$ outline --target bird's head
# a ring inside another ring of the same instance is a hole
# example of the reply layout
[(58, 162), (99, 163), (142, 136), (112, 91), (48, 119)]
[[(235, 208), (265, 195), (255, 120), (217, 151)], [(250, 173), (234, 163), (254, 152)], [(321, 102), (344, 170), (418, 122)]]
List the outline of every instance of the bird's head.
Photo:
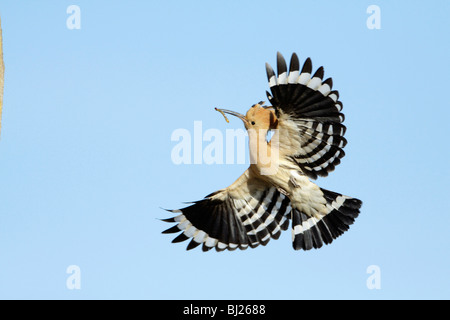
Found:
[(272, 129), (276, 129), (278, 125), (278, 120), (272, 107), (264, 106), (264, 102), (260, 102), (253, 105), (247, 112), (245, 116), (237, 112), (224, 109), (219, 109), (217, 108), (215, 109), (223, 114), (226, 113), (235, 116), (239, 118), (243, 121), (245, 126), (247, 130), (252, 129), (259, 131), (259, 130), (263, 130), (268, 131)]

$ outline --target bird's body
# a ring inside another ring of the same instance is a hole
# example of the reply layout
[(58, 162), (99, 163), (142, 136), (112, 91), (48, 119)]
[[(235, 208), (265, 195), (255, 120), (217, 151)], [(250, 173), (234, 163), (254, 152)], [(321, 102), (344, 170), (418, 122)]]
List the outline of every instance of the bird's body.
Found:
[[(322, 82), (323, 70), (321, 66), (311, 78), (311, 61), (307, 59), (301, 71), (297, 56), (293, 54), (288, 74), (284, 58), (278, 53), (278, 77), (270, 66), (266, 65), (267, 72), (272, 94), (266, 93), (273, 106), (265, 107), (262, 101), (252, 106), (245, 116), (236, 112), (218, 108), (218, 111), (239, 117), (243, 121), (249, 135), (250, 166), (236, 181), (227, 188), (217, 191), (188, 207), (180, 210), (171, 210), (179, 215), (164, 221), (178, 223), (164, 233), (182, 232), (173, 242), (178, 242), (192, 238), (188, 250), (202, 244), (205, 251), (215, 247), (219, 251), (226, 249), (233, 250), (237, 248), (244, 249), (266, 244), (272, 238), (278, 239), (281, 231), (288, 229), (289, 221), (292, 221), (292, 239), (294, 248), (307, 250), (328, 244), (348, 229), (358, 215), (362, 201), (320, 188), (309, 179), (325, 176), (334, 169), (344, 155), (343, 148), (345, 144), (342, 108), (337, 91), (331, 91), (332, 81), (328, 79)], [(267, 142), (267, 135), (270, 130), (274, 131), (272, 138)]]

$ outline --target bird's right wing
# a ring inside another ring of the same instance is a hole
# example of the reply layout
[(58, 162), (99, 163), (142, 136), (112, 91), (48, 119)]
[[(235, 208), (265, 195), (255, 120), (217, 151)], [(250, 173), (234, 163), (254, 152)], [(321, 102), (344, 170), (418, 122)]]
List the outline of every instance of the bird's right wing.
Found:
[(291, 157), (306, 175), (316, 180), (317, 176), (326, 176), (340, 163), (340, 159), (345, 155), (343, 148), (347, 142), (344, 136), (346, 128), (343, 124), (344, 116), (341, 112), (343, 104), (338, 100), (339, 96), (338, 91), (332, 89), (332, 78), (323, 80), (324, 70), (322, 66), (312, 75), (312, 61), (308, 58), (303, 65), (301, 71), (297, 54), (292, 55), (288, 72), (286, 63), (282, 55), (278, 52), (277, 59), (277, 76), (270, 65), (266, 64), (266, 68), (271, 94), (267, 92), (270, 102), (274, 108), (279, 121), (280, 137), (280, 147), (285, 150), (285, 155)]
[(162, 233), (180, 233), (172, 242), (179, 242), (191, 239), (186, 249), (192, 249), (202, 244), (203, 251), (207, 251), (215, 247), (216, 251), (252, 248), (261, 245), (266, 245), (271, 238), (277, 239), (282, 231), (288, 229), (291, 209), (289, 198), (274, 187), (259, 179), (248, 169), (237, 181), (227, 188), (215, 192), (185, 208), (178, 210), (168, 210), (179, 215), (162, 221), (177, 223)]

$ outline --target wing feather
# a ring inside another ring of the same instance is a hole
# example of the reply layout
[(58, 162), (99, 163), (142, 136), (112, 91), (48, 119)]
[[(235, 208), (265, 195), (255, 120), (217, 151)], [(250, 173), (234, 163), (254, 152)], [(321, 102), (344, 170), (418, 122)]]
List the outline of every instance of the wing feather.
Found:
[(217, 191), (185, 208), (177, 210), (168, 210), (179, 215), (162, 221), (178, 223), (162, 233), (174, 233), (181, 232), (172, 242), (180, 242), (191, 239), (187, 247), (188, 251), (201, 245), (204, 252), (214, 248), (218, 251), (239, 249), (243, 250), (249, 247), (254, 248), (260, 245), (266, 245), (270, 239), (278, 239), (282, 230), (287, 230), (290, 216), (290, 199), (282, 194), (274, 187), (259, 179), (252, 174), (248, 169), (239, 179), (228, 188)]
[[(265, 64), (271, 93), (267, 92), (268, 99), (274, 108), (279, 119), (279, 130), (287, 129), (284, 137), (280, 134), (280, 148), (284, 150), (284, 154), (292, 158), (302, 171), (311, 178), (315, 179), (319, 176), (326, 176), (340, 163), (340, 159), (345, 155), (343, 149), (347, 142), (344, 136), (346, 129), (342, 123), (345, 118), (342, 112), (342, 104), (339, 100), (339, 92), (333, 89), (333, 82), (331, 77), (324, 80), (324, 68), (320, 67), (313, 73), (311, 58), (307, 58), (300, 71), (299, 57), (294, 53), (291, 58), (288, 71), (283, 56), (277, 52), (277, 76), (269, 64)], [(296, 136), (291, 136), (292, 130), (299, 132)]]

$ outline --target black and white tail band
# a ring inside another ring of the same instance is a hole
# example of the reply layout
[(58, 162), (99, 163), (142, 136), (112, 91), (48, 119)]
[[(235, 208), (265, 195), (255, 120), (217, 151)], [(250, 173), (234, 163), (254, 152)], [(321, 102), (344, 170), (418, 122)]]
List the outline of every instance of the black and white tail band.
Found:
[(321, 189), (327, 202), (326, 207), (328, 211), (320, 216), (311, 217), (296, 209), (292, 209), (292, 238), (294, 250), (309, 250), (313, 248), (317, 249), (322, 247), (324, 244), (328, 244), (348, 230), (350, 225), (352, 225), (359, 214), (362, 203), (360, 200), (342, 195), (325, 189)]

